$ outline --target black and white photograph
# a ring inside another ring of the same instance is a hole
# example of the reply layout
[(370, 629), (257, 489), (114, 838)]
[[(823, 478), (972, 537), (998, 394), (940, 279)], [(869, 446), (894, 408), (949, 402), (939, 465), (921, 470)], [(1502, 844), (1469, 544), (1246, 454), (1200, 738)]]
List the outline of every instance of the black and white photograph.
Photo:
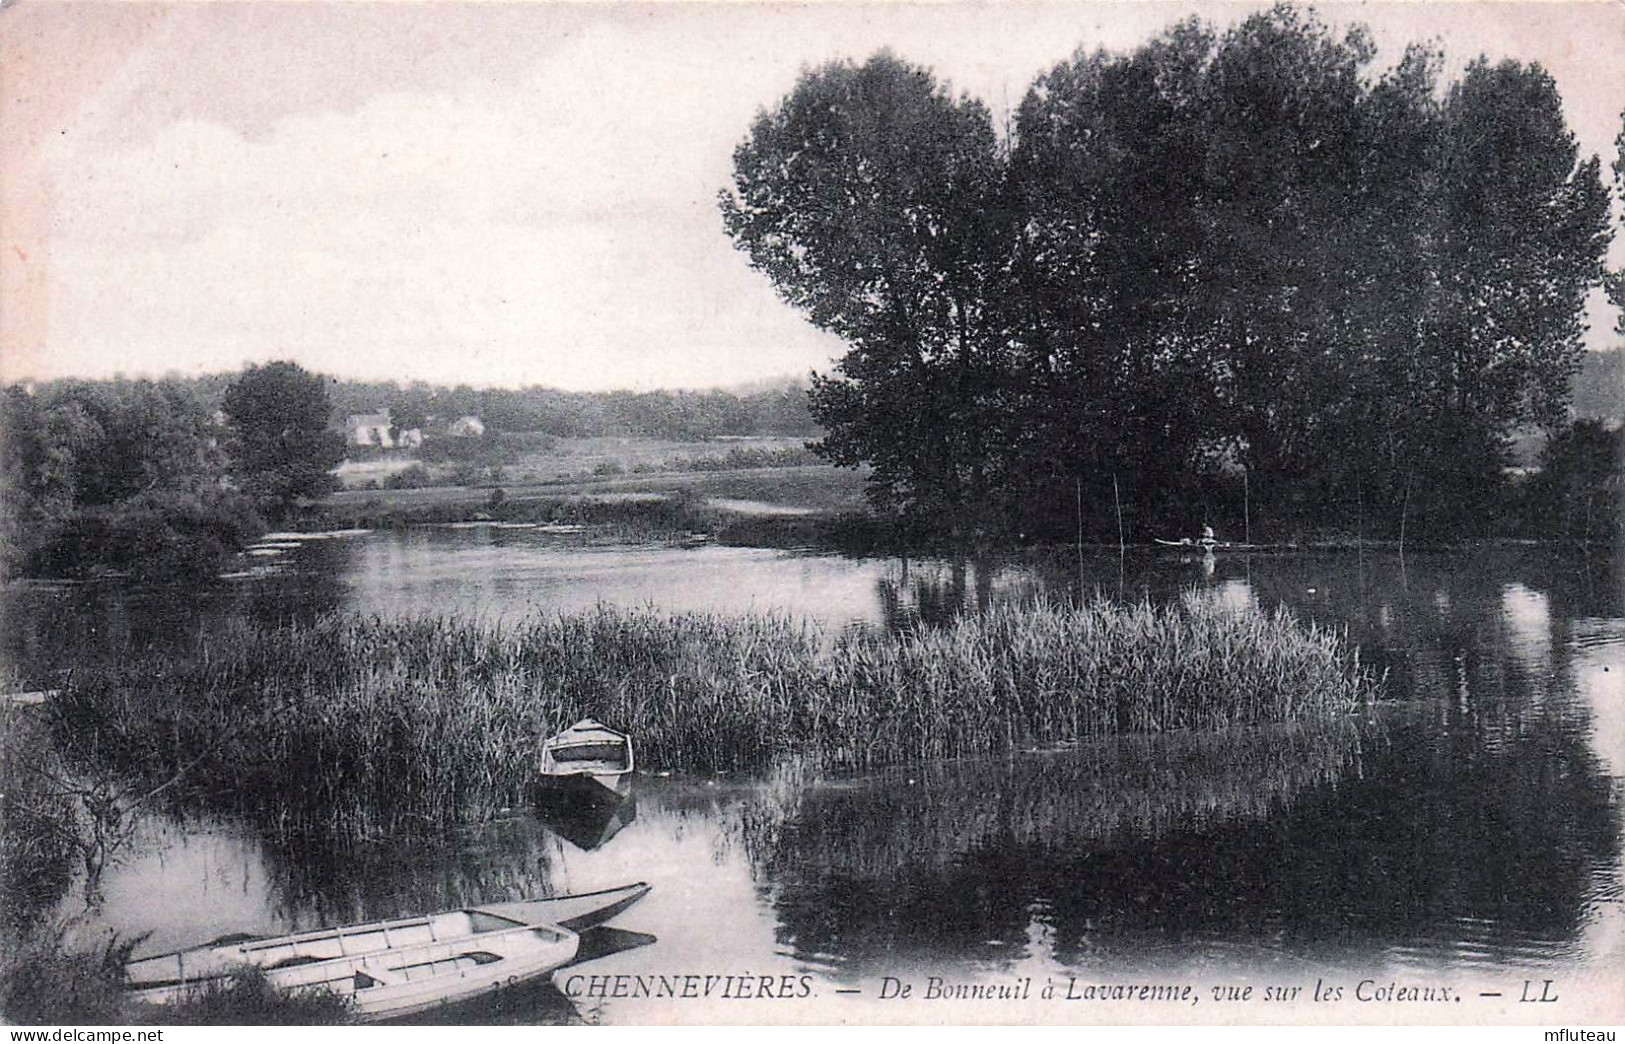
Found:
[(0, 4), (0, 1021), (18, 1028), (122, 1027), (143, 1041), (183, 1027), (577, 1026), (1511, 1027), (1565, 1042), (1625, 1021), (1625, 4), (1616, 0), (825, 2), (7, 0)]

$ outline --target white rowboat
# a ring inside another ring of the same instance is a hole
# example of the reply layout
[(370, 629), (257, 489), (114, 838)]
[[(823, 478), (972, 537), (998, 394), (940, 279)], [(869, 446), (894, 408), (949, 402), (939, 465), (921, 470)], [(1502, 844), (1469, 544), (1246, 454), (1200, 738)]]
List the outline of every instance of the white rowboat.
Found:
[(580, 941), (575, 932), (604, 923), (646, 895), (650, 886), (640, 883), (596, 892), (483, 906), (428, 915), (265, 938), (235, 938), (128, 962), (124, 969), (129, 996), (152, 1003), (173, 1003), (225, 984), (233, 971), (244, 966), (261, 968), (272, 986), (293, 992), (320, 989), (350, 997), (363, 1020), (391, 1018), (458, 1001), (490, 989), (515, 984), (552, 971), (574, 958)]
[(615, 794), (624, 794), (635, 767), (631, 738), (627, 734), (610, 728), (592, 718), (587, 718), (543, 742), (540, 770), (543, 786), (578, 783), (590, 781)]
[[(565, 964), (576, 955), (580, 936), (566, 928), (524, 924), (490, 914), (472, 914), (466, 931), (447, 940), (394, 945), (386, 949), (329, 959), (293, 957), (262, 969), (269, 984), (295, 995), (309, 991), (327, 991), (350, 999), (362, 1021), (373, 1021), (415, 1013), (535, 978)], [(177, 981), (128, 990), (132, 999), (161, 1004), (182, 1001), (221, 986), (226, 980), (217, 975), (206, 979)]]

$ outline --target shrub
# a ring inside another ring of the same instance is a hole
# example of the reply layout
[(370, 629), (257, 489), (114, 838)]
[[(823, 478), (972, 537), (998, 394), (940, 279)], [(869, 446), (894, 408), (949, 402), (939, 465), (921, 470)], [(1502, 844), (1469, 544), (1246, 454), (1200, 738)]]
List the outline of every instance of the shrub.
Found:
[(105, 570), (119, 571), (143, 580), (202, 580), (218, 574), (228, 557), (266, 529), (250, 499), (228, 490), (203, 493), (154, 489), (113, 505), (76, 511), (56, 526), (30, 558), (29, 570), (48, 575), (76, 575)]
[(411, 489), (427, 487), (434, 484), (428, 470), (421, 464), (414, 464), (406, 468), (391, 474), (385, 479), (385, 488), (392, 489)]
[(1584, 542), (1616, 542), (1625, 537), (1625, 425), (1610, 430), (1601, 420), (1579, 420), (1556, 434), (1542, 452), (1542, 471), (1525, 485), (1525, 497), (1533, 526), (1540, 535)]
[(457, 463), (479, 467), (490, 467), (516, 463), (524, 452), (539, 452), (551, 450), (557, 440), (539, 433), (508, 433), (474, 438), (445, 437), (425, 440), (419, 450), (419, 459), (431, 463)]

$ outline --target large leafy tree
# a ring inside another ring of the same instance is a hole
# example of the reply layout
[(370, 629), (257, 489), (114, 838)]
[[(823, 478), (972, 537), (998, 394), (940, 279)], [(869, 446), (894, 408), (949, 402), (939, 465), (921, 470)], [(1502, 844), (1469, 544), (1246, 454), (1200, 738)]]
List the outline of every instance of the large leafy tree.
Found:
[(1585, 298), (1603, 277), (1602, 259), (1607, 245), (1608, 199), (1596, 157), (1582, 161), (1565, 123), (1556, 84), (1540, 66), (1507, 61), (1493, 65), (1480, 59), (1451, 88), (1441, 108), (1427, 228), (1430, 287), (1414, 349), (1420, 361), (1406, 396), (1413, 439), (1405, 461), (1408, 488), (1413, 474), (1426, 492), (1419, 507), (1437, 524), (1459, 529), (1490, 517), (1501, 478), (1507, 436), (1514, 425), (1536, 423), (1553, 430), (1561, 425), (1583, 348)]
[(1436, 436), (1420, 420), (1411, 392), (1425, 383), (1426, 361), (1419, 349), (1419, 339), (1435, 284), (1432, 259), (1435, 165), (1441, 118), (1437, 96), (1441, 56), (1434, 50), (1412, 45), (1398, 64), (1375, 80), (1359, 104), (1350, 162), (1354, 173), (1338, 259), (1342, 267), (1338, 309), (1337, 366), (1325, 415), (1309, 456), (1299, 458), (1296, 484), (1309, 490), (1308, 501), (1340, 506), (1346, 512), (1407, 503), (1406, 475), (1410, 453)]
[(195, 492), (215, 486), (223, 463), (212, 441), (209, 415), (184, 387), (170, 382), (121, 381), (98, 383), (74, 381), (48, 386), (35, 396), (16, 388), (7, 389), (9, 439), (17, 454), (11, 468), (21, 497), (43, 521), (57, 520), (76, 510), (105, 507), (152, 491)]
[(1202, 436), (1201, 411), (1211, 400), (1209, 341), (1193, 325), (1192, 290), (1205, 240), (1194, 186), (1200, 179), (1202, 77), (1213, 44), (1211, 33), (1192, 20), (1127, 58), (1083, 52), (1039, 79), (1017, 111), (1017, 145), (1012, 154), (1011, 194), (1022, 218), (1014, 263), (1012, 326), (1017, 331), (1023, 384), (1029, 400), (1018, 446), (1023, 473), (1028, 478), (1027, 522), (1041, 526), (1046, 515), (1071, 513), (1074, 492), (1086, 492), (1090, 505), (1112, 505), (1121, 477), (1132, 505), (1157, 498), (1174, 475), (1184, 474)]
[[(1373, 357), (1368, 323), (1390, 323), (1392, 306), (1372, 303), (1415, 275), (1413, 221), (1403, 219), (1427, 162), (1425, 107), (1431, 87), (1425, 53), (1416, 52), (1373, 92), (1362, 72), (1374, 51), (1361, 30), (1338, 37), (1311, 15), (1280, 7), (1247, 19), (1222, 37), (1191, 19), (1129, 55), (1080, 54), (1039, 79), (1021, 106), (1013, 165), (1025, 232), (1019, 273), (1039, 414), (1058, 414), (1036, 444), (1067, 455), (1098, 488), (1106, 470), (1135, 475), (1133, 498), (1160, 513), (1177, 507), (1183, 479), (1225, 459), (1245, 465), (1261, 486), (1319, 503), (1326, 497), (1314, 484), (1336, 484), (1357, 461), (1327, 450), (1366, 422), (1350, 386), (1379, 380), (1363, 365)], [(1398, 323), (1389, 338), (1413, 334)]]
[(1594, 419), (1582, 419), (1554, 434), (1542, 453), (1542, 471), (1532, 484), (1530, 502), (1538, 532), (1581, 541), (1617, 541), (1625, 537), (1625, 428), (1609, 429), (1604, 422)]
[[(1625, 270), (1609, 272), (1607, 279), (1607, 290), (1610, 301), (1617, 311), (1615, 331), (1625, 337)], [(1615, 141), (1616, 153), (1612, 166), (1615, 194), (1621, 206), (1625, 208), (1625, 112), (1621, 112), (1621, 130)]]
[(1558, 417), (1578, 352), (1584, 296), (1601, 274), (1605, 203), (1595, 162), (1579, 162), (1553, 83), (1538, 66), (1476, 63), (1441, 101), (1438, 53), (1412, 46), (1394, 68), (1374, 77), (1367, 70), (1375, 51), (1362, 29), (1336, 36), (1312, 14), (1279, 5), (1218, 36), (1188, 21), (1129, 55), (1080, 54), (1039, 79), (1020, 107), (1011, 175), (1024, 229), (1016, 267), (1036, 424), (1032, 472), (1066, 470), (1062, 457), (1084, 472), (1131, 471), (1141, 503), (1168, 504), (1179, 476), (1224, 458), (1242, 464), (1277, 521), (1347, 521), (1358, 507), (1386, 504), (1393, 524), (1414, 507), (1430, 508), (1441, 526), (1477, 516), (1500, 482), (1501, 447), (1511, 426)]
[(1409, 518), (1454, 531), (1488, 517), (1510, 429), (1559, 419), (1579, 355), (1585, 296), (1602, 278), (1608, 207), (1597, 161), (1580, 159), (1552, 79), (1536, 64), (1476, 62), (1445, 92), (1436, 51), (1412, 46), (1392, 69), (1373, 74), (1374, 47), (1363, 29), (1336, 35), (1313, 15), (1283, 4), (1218, 34), (1190, 20), (1130, 54), (1080, 53), (1040, 78), (1019, 106), (1007, 163), (980, 105), (951, 97), (922, 72), (887, 56), (812, 72), (776, 110), (763, 115), (735, 156), (735, 189), (723, 199), (729, 233), (790, 302), (852, 345), (836, 376), (814, 386), (814, 413), (830, 431), (823, 450), (838, 463), (872, 462), (877, 493), (962, 517), (966, 507), (1004, 502), (1011, 518), (1068, 516), (1074, 490), (1099, 510), (1122, 484), (1126, 501), (1165, 518), (1194, 495), (1235, 482), (1239, 464), (1276, 523), (1347, 525), (1358, 510), (1397, 529)]
[(1206, 145), (1199, 204), (1207, 240), (1198, 267), (1196, 305), (1215, 344), (1218, 411), (1209, 420), (1234, 438), (1256, 489), (1279, 511), (1297, 498), (1325, 502), (1347, 458), (1342, 443), (1351, 436), (1350, 385), (1356, 381), (1368, 331), (1357, 320), (1367, 299), (1358, 277), (1369, 270), (1360, 226), (1371, 221), (1362, 168), (1366, 147), (1386, 148), (1363, 135), (1364, 70), (1375, 50), (1358, 28), (1339, 38), (1311, 15), (1279, 7), (1246, 20), (1223, 37), (1208, 68), (1204, 123)]
[(1582, 349), (1584, 298), (1600, 279), (1607, 240), (1608, 198), (1595, 156), (1582, 162), (1563, 117), (1561, 99), (1552, 78), (1539, 66), (1477, 61), (1453, 87), (1443, 111), (1436, 221), (1438, 299), (1430, 332), (1437, 354), (1438, 391), (1449, 408), (1485, 417), (1491, 424), (1527, 420), (1552, 422), (1560, 418)]
[(976, 527), (1002, 481), (1008, 420), (1008, 337), (994, 299), (1006, 269), (1008, 233), (1000, 203), (1004, 164), (988, 112), (979, 102), (953, 96), (927, 72), (882, 52), (860, 66), (840, 61), (808, 73), (776, 108), (762, 114), (734, 155), (733, 187), (720, 198), (727, 232), (787, 301), (850, 345), (832, 376), (814, 379), (811, 410), (828, 434), (817, 448), (838, 465), (872, 464), (871, 492), (876, 502), (919, 514), (940, 513), (964, 533)]
[(415, 430), (422, 431), (428, 424), (428, 416), (426, 408), (427, 395), (414, 394), (409, 391), (395, 397), (388, 407), (392, 431), (392, 438), (397, 442), (409, 432)]
[(330, 471), (344, 458), (343, 436), (330, 427), (330, 407), (324, 381), (291, 362), (277, 361), (250, 367), (226, 390), (222, 408), (231, 434), (227, 444), (232, 475), (239, 487), (272, 515), (285, 513), (300, 498), (321, 496), (335, 487)]

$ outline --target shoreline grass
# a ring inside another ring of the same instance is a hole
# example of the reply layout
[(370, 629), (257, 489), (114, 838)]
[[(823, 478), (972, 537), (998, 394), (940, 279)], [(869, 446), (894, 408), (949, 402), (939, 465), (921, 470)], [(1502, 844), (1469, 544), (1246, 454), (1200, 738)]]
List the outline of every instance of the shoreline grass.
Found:
[(1281, 613), (1235, 612), (1191, 597), (1174, 606), (1009, 604), (938, 627), (896, 635), (865, 629), (835, 634), (784, 616), (680, 614), (610, 608), (503, 623), (428, 618), (392, 621), (337, 615), (314, 624), (268, 629), (243, 626), (183, 653), (150, 655), (79, 672), (52, 707), (57, 741), (74, 755), (147, 781), (185, 775), (172, 795), (184, 804), (240, 812), (277, 837), (313, 833), (351, 840), (387, 834), (429, 834), (524, 803), (543, 738), (587, 714), (633, 732), (645, 769), (683, 773), (758, 771), (794, 756), (837, 771), (1007, 752), (1117, 733), (1223, 728), (1345, 714), (1376, 694), (1377, 683), (1339, 636)]
[(302, 531), (351, 528), (394, 529), (486, 521), (506, 523), (577, 524), (588, 527), (587, 539), (600, 543), (618, 544), (672, 541), (704, 535), (726, 545), (771, 548), (815, 548), (863, 553), (892, 549), (898, 541), (892, 526), (861, 511), (815, 508), (804, 514), (753, 515), (710, 504), (706, 496), (681, 487), (669, 491), (622, 494), (623, 499), (610, 499), (617, 494), (595, 494), (538, 496), (516, 492), (496, 505), (485, 500), (450, 499), (403, 502), (379, 499), (314, 507), (296, 523)]
[(132, 999), (124, 989), (124, 965), (141, 939), (109, 940), (93, 948), (69, 946), (62, 931), (40, 930), (8, 939), (0, 954), (0, 1012), (14, 1025), (132, 1025), (136, 1026), (259, 1025), (346, 1025), (356, 1021), (349, 999), (324, 991), (286, 992), (269, 982), (262, 968), (246, 967), (174, 1004), (156, 1005)]
[(83, 851), (75, 842), (84, 830), (78, 802), (63, 791), (54, 778), (60, 768), (41, 709), (0, 702), (0, 944), (15, 934), (31, 930), (41, 911), (67, 893)]

